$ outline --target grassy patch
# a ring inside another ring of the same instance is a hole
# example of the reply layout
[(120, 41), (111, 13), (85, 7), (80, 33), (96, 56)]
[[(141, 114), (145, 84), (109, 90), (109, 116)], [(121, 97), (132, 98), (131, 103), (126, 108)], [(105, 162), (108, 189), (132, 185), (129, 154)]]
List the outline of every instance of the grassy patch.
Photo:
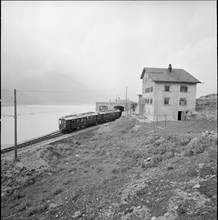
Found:
[(99, 173), (103, 171), (103, 167), (101, 166), (96, 169), (96, 173)]
[(20, 189), (15, 189), (13, 192), (12, 200), (15, 200), (20, 199), (26, 196), (20, 192), (22, 191), (18, 190)]
[(63, 184), (66, 185), (70, 184), (72, 181), (72, 179), (68, 179), (64, 181)]
[(62, 188), (59, 188), (55, 189), (52, 193), (53, 195), (57, 195), (63, 192), (65, 190)]
[(45, 212), (48, 208), (49, 207), (47, 203), (45, 203), (40, 205), (39, 205), (35, 207), (32, 207), (28, 212), (28, 216), (31, 216), (35, 214), (40, 214)]

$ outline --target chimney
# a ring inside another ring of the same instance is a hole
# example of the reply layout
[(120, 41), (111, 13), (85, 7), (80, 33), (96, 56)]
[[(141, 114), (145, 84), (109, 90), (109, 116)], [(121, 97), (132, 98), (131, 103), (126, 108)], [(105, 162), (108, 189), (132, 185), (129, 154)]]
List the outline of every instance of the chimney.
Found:
[(170, 63), (168, 68), (171, 73), (172, 71), (172, 67)]

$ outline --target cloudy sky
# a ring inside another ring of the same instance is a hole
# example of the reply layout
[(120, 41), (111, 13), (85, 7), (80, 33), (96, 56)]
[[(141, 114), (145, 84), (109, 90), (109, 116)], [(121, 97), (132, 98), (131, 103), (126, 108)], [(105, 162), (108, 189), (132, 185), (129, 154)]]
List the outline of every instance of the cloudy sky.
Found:
[(82, 2), (66, 1), (50, 1), (46, 2), (40, 1), (13, 1), (2, 1), (1, 6), (1, 67), (2, 89), (9, 89), (34, 90), (75, 91), (80, 97), (81, 93), (88, 98), (90, 94), (96, 94), (96, 101), (98, 101), (98, 94), (104, 94), (105, 100), (114, 99), (118, 96), (125, 99), (126, 85), (128, 89), (128, 97), (133, 100), (137, 100), (137, 94), (141, 93), (141, 82), (140, 77), (143, 67), (156, 67), (167, 68), (170, 62), (174, 68), (183, 68), (204, 84), (198, 84), (197, 97), (217, 92), (217, 64), (216, 17), (216, 1), (159, 1), (122, 1), (118, 2), (114, 1), (86, 1)]

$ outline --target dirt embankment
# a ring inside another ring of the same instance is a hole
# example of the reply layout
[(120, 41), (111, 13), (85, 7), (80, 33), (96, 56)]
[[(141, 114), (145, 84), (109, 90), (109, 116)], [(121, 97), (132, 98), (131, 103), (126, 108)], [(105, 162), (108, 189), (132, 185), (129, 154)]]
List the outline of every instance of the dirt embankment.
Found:
[(1, 205), (2, 211), (2, 219), (69, 219), (128, 220), (183, 219), (216, 219), (217, 211), (217, 145), (216, 122), (210, 121), (192, 121), (168, 123), (166, 130), (160, 129), (154, 132), (152, 124), (138, 122), (133, 119), (123, 117), (113, 122), (103, 125), (98, 129), (91, 131), (33, 150), (28, 150), (19, 155), (21, 161), (15, 164), (10, 157), (2, 157), (1, 177), (2, 185)]

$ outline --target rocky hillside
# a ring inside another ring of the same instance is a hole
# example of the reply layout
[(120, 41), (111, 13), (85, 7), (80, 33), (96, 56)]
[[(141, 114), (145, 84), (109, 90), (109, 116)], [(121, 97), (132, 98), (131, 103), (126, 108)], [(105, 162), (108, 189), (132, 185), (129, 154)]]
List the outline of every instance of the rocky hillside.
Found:
[(217, 99), (217, 94), (213, 93), (215, 94), (211, 94), (199, 97), (199, 99)]
[[(131, 118), (122, 117), (114, 122), (103, 124), (100, 128), (82, 133), (60, 141), (35, 149), (30, 149), (19, 153), (20, 162), (16, 163), (13, 160), (13, 153), (9, 156), (2, 157), (1, 176), (2, 188), (1, 203), (1, 218), (14, 220), (23, 219), (37, 219), (44, 220), (55, 219), (60, 220), (64, 219), (71, 220), (205, 220), (215, 220), (217, 216), (217, 141), (216, 122), (201, 120), (191, 121), (167, 122), (166, 129), (159, 129), (154, 132), (152, 124), (148, 123), (141, 123)], [(160, 127), (165, 127), (160, 123)]]
[(196, 100), (196, 109), (197, 113), (196, 117), (199, 118), (210, 120), (217, 120), (217, 94), (209, 94), (211, 95), (202, 96)]
[(202, 96), (196, 100), (196, 111), (200, 111), (207, 110), (213, 111), (217, 110), (217, 94), (212, 94), (210, 95)]

